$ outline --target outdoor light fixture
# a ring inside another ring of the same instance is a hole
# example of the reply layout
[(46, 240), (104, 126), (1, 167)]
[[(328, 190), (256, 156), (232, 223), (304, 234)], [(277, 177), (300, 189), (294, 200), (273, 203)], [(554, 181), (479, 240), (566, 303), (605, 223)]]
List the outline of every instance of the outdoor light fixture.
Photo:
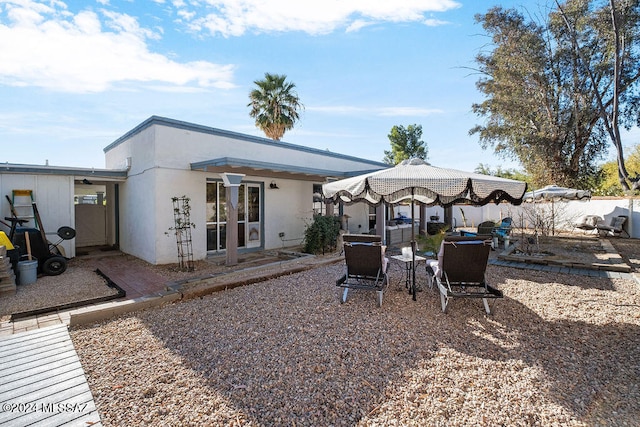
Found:
[(269, 186), (272, 189), (279, 189), (279, 188), (276, 183), (275, 181), (272, 181)]

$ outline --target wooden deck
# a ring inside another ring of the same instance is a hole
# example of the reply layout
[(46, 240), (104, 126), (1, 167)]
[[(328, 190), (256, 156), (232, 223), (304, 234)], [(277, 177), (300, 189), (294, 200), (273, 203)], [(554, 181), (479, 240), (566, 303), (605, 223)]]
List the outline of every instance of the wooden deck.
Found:
[(0, 338), (0, 426), (100, 426), (101, 422), (83, 370), (67, 329), (67, 325), (56, 325)]

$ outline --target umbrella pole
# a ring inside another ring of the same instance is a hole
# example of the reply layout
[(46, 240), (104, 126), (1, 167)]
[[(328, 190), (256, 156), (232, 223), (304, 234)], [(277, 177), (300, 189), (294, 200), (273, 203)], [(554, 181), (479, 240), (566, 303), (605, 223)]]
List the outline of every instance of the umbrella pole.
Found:
[(413, 301), (416, 301), (416, 284), (415, 261), (416, 244), (415, 237), (415, 229), (414, 224), (415, 226), (414, 212), (415, 208), (414, 195), (414, 188), (412, 187), (411, 191), (412, 195), (411, 202), (411, 236), (412, 258), (412, 297)]

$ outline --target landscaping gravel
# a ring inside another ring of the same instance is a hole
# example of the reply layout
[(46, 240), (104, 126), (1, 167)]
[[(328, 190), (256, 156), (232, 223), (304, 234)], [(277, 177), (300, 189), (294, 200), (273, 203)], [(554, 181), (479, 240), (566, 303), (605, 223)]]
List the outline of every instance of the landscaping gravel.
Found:
[[(640, 420), (640, 293), (636, 279), (609, 279), (488, 266), (488, 282), (504, 291), (506, 297), (496, 302), (493, 315), (487, 317), (479, 299), (453, 299), (447, 313), (442, 313), (437, 292), (425, 286), (414, 303), (404, 286), (401, 266), (392, 261), (391, 282), (379, 309), (374, 292), (350, 291), (346, 304), (340, 304), (335, 280), (344, 272), (339, 263), (116, 318), (97, 324), (71, 328), (71, 334), (105, 426), (151, 425), (298, 426), (633, 426)], [(418, 270), (418, 280), (424, 283), (424, 266)]]
[(17, 285), (15, 295), (3, 295), (0, 301), (0, 320), (4, 321), (10, 318), (11, 314), (43, 309), (99, 298), (117, 295), (118, 290), (108, 286), (106, 280), (92, 269), (88, 267), (85, 261), (73, 259), (69, 263), (67, 270), (59, 276), (40, 275), (34, 283)]

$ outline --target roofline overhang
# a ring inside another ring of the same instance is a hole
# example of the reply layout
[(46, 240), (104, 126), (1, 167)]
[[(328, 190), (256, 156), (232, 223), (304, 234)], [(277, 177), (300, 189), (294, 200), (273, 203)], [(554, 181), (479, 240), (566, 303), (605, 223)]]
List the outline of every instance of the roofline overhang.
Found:
[(362, 164), (369, 165), (374, 170), (380, 168), (384, 168), (390, 166), (381, 162), (328, 151), (266, 138), (210, 127), (154, 115), (150, 117), (126, 133), (103, 149), (104, 153), (106, 153), (138, 134), (155, 125), (168, 127), (206, 134), (219, 136), (254, 143), (260, 145), (267, 145), (271, 147), (276, 147), (294, 151), (302, 152), (345, 160), (355, 161)]
[(232, 171), (235, 173), (243, 173), (247, 175), (262, 176), (272, 178), (295, 179), (309, 181), (324, 181), (329, 178), (340, 179), (371, 172), (379, 169), (365, 170), (361, 170), (356, 172), (319, 169), (298, 166), (279, 163), (273, 163), (226, 157), (199, 162), (191, 163), (191, 170), (200, 170), (212, 173), (219, 173)]
[(90, 179), (106, 181), (125, 181), (128, 174), (128, 169), (107, 169), (85, 168), (61, 167), (56, 166), (40, 165), (16, 164), (5, 163), (0, 165), (0, 173), (34, 174), (47, 175), (70, 175), (77, 179)]

